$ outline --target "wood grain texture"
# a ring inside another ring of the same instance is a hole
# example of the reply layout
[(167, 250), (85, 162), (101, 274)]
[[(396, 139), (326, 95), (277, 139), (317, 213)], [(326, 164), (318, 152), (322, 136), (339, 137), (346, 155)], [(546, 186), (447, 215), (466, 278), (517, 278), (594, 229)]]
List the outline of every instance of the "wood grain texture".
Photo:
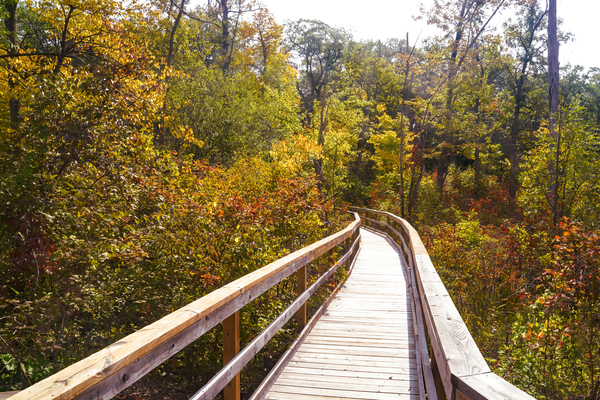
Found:
[(487, 399), (502, 400), (510, 400), (514, 399), (527, 400), (534, 400), (534, 398), (493, 373), (489, 373), (479, 374), (466, 377), (461, 377), (453, 376), (452, 381), (456, 388), (457, 394), (459, 391), (467, 398), (473, 400), (483, 400)]
[(387, 224), (374, 218), (364, 218), (367, 225), (390, 232), (396, 236), (406, 251), (411, 256), (408, 260), (415, 274), (413, 286), (418, 289), (418, 296), (415, 296), (415, 304), (420, 302), (422, 313), (416, 316), (416, 324), (427, 326), (427, 332), (433, 352), (432, 365), (437, 374), (434, 378), (442, 382), (447, 399), (459, 398), (460, 395), (470, 399), (528, 399), (532, 398), (491, 372), (450, 297), (429, 257), (425, 247), (415, 229), (406, 221), (390, 213), (375, 210), (355, 208), (350, 210), (372, 216), (383, 217), (389, 222)]
[[(276, 364), (263, 380), (259, 386), (251, 396), (249, 400), (259, 400), (263, 398), (290, 362), (293, 356), (304, 342), (320, 318), (325, 312), (329, 304), (335, 297), (347, 279), (346, 277), (332, 292), (328, 300), (321, 305), (317, 310), (292, 344), (280, 358)], [(352, 236), (352, 242), (349, 257), (350, 262), (346, 264), (348, 274), (351, 274), (356, 261), (357, 256), (360, 250), (360, 242), (361, 238), (359, 229)]]
[[(163, 345), (170, 340), (203, 319), (209, 319), (212, 313), (231, 302), (239, 303), (231, 312), (237, 311), (244, 305), (244, 301), (239, 299), (246, 293), (263, 282), (285, 270), (288, 276), (311, 261), (324, 254), (353, 235), (360, 225), (360, 220), (355, 220), (345, 229), (276, 261), (233, 282), (172, 313), (81, 361), (72, 365), (13, 396), (12, 400), (31, 399), (73, 399), (80, 395), (95, 399), (109, 398), (105, 391), (112, 391), (112, 386), (108, 387), (102, 383), (141, 358), (146, 357), (156, 349), (166, 350)], [(119, 374), (120, 386), (124, 389), (144, 375), (137, 372), (133, 375), (127, 374)], [(157, 360), (163, 359), (162, 355), (153, 355), (149, 358)]]
[[(223, 330), (223, 365), (226, 366), (239, 352), (240, 347), (239, 328), (239, 319), (240, 321), (239, 311), (237, 311), (224, 320), (222, 324)], [(223, 390), (223, 396), (224, 400), (240, 400), (240, 374), (238, 373), (226, 385)]]
[(0, 392), (0, 400), (5, 400), (21, 392), (19, 391), (9, 391), (7, 392)]
[(305, 291), (299, 296), (243, 349), (241, 352), (234, 357), (196, 393), (189, 400), (209, 400), (214, 398), (223, 388), (227, 388), (228, 382), (238, 375), (242, 369), (268, 342), (313, 294), (329, 279), (334, 275), (337, 269), (344, 265), (347, 259), (351, 257), (351, 253), (347, 252), (335, 265), (331, 267), (322, 275)]
[(400, 255), (384, 237), (361, 229), (362, 241), (360, 252), (351, 275), (273, 386), (264, 398), (285, 400), (290, 398), (365, 399), (418, 399), (419, 388), (417, 375), (413, 323), (409, 297), (406, 271), (402, 268)]
[[(301, 295), (306, 289), (307, 279), (307, 266), (304, 266), (297, 271), (296, 270), (297, 286), (297, 296)], [(305, 302), (300, 308), (297, 313), (297, 329), (299, 333), (303, 330), (306, 325), (307, 317), (307, 308)]]

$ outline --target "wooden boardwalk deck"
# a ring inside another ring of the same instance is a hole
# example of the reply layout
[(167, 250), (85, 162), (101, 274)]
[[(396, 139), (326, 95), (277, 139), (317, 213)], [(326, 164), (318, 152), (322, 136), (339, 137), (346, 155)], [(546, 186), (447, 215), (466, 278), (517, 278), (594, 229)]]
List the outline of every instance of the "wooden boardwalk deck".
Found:
[(407, 272), (397, 251), (383, 236), (362, 229), (362, 246), (352, 274), (280, 376), (265, 398), (270, 400), (365, 399), (418, 399), (417, 365), (414, 340)]

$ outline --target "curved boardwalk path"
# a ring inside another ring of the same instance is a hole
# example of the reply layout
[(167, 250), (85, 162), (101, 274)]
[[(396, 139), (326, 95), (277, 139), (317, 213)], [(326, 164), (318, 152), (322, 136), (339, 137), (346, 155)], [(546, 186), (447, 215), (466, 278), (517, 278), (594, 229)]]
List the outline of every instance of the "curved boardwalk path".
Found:
[(407, 272), (397, 251), (384, 236), (362, 229), (362, 244), (360, 253), (350, 277), (264, 399), (274, 400), (359, 399), (419, 399), (415, 350)]

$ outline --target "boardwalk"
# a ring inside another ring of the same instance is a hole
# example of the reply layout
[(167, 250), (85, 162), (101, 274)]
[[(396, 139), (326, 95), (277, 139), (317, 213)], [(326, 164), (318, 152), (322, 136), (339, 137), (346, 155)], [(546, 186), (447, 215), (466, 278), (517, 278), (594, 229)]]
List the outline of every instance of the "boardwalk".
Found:
[(399, 254), (383, 237), (363, 229), (361, 250), (352, 273), (344, 286), (264, 399), (275, 400), (302, 399), (419, 399), (414, 339), (406, 272), (402, 266)]

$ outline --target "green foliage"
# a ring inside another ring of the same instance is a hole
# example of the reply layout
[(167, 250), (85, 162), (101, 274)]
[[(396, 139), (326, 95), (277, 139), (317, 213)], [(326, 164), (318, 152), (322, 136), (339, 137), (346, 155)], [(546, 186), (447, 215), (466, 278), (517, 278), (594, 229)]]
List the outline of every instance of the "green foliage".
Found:
[[(562, 120), (559, 139), (560, 148), (558, 160), (559, 177), (558, 182), (559, 189), (558, 194), (559, 211), (561, 215), (570, 217), (587, 223), (596, 228), (600, 215), (599, 203), (596, 201), (600, 185), (597, 172), (599, 160), (595, 146), (598, 139), (595, 134), (591, 133), (583, 121), (581, 108), (574, 108), (570, 110), (564, 110), (561, 116)], [(553, 160), (556, 156), (550, 149), (557, 145), (545, 126), (538, 131), (538, 144), (525, 158), (524, 162), (527, 167), (521, 175), (522, 189), (518, 197), (519, 203), (528, 217), (535, 218), (544, 218), (550, 210), (550, 205), (547, 199), (547, 189), (549, 178), (547, 165), (549, 160)]]
[[(521, 16), (490, 35), (485, 21), (508, 2), (438, 1), (424, 16), (444, 32), (413, 47), (404, 40), (355, 42), (345, 30), (312, 20), (291, 21), (284, 30), (265, 7), (244, 1), (210, 2), (193, 10), (183, 1), (184, 12), (169, 1), (129, 2), (86, 0), (74, 2), (5, 0), (0, 6), (4, 22), (0, 31), (0, 294), (0, 390), (18, 389), (39, 380), (201, 296), (339, 228), (345, 215), (333, 207), (343, 200), (404, 215), (422, 231), (437, 268), (479, 345), (495, 369), (540, 398), (597, 398), (600, 391), (598, 376), (598, 265), (600, 89), (598, 69), (567, 66), (562, 69), (559, 141), (553, 140), (542, 122), (548, 118), (543, 10), (537, 0), (516, 4)], [(158, 368), (151, 377), (196, 388), (220, 367), (221, 331), (216, 328)], [(257, 335), (294, 297), (294, 283), (285, 280), (242, 310), (242, 345)], [(249, 393), (293, 338), (294, 325), (291, 321), (243, 373), (243, 392)], [(554, 227), (548, 200), (549, 164), (558, 160), (559, 214), (572, 218)], [(330, 260), (318, 259), (308, 277), (312, 280), (329, 266)], [(309, 303), (311, 310), (326, 296), (327, 287)], [(522, 187), (505, 188), (518, 175)], [(14, 33), (7, 18), (17, 15)]]

